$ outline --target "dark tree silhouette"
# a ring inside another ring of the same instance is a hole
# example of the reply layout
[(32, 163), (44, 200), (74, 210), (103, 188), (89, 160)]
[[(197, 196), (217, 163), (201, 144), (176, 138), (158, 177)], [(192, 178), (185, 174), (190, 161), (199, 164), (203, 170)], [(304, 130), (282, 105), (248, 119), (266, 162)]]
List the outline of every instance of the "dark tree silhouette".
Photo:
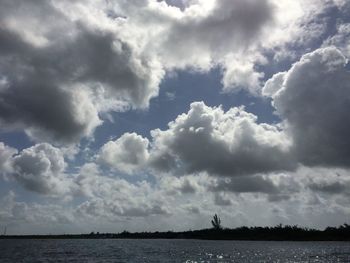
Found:
[(221, 220), (217, 215), (216, 213), (213, 218), (213, 220), (211, 220), (212, 225), (215, 230), (221, 230), (222, 228), (221, 224)]
[(108, 239), (112, 238), (129, 239), (192, 239), (215, 240), (259, 240), (290, 241), (350, 241), (350, 225), (345, 223), (345, 224), (338, 227), (328, 227), (324, 230), (320, 230), (300, 227), (296, 225), (278, 225), (274, 227), (248, 227), (244, 226), (232, 229), (222, 227), (220, 218), (216, 215), (212, 219), (213, 228), (180, 232), (166, 231), (168, 232), (139, 232), (131, 233), (126, 231), (119, 233), (97, 233), (93, 232), (90, 234), (66, 235), (0, 235), (0, 240), (5, 239)]

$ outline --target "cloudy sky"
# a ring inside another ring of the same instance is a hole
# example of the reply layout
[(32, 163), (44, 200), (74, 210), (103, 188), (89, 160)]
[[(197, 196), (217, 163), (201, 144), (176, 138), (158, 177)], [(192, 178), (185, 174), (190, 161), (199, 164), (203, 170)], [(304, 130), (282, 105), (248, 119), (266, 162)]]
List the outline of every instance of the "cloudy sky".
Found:
[(210, 227), (210, 217), (215, 213), (220, 214), (224, 226), (292, 224), (320, 228), (339, 225), (350, 220), (350, 66), (350, 2), (345, 0), (105, 0), (1, 0), (0, 5), (0, 231), (6, 226), (11, 234), (83, 233), (93, 231), (106, 232), (156, 230), (184, 230)]

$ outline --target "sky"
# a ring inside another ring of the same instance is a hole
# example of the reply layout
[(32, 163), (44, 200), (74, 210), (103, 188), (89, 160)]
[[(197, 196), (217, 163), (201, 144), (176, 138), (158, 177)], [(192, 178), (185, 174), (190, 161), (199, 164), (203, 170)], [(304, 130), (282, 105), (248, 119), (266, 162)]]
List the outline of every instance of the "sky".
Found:
[(255, 226), (272, 226), (280, 223), (317, 228), (339, 225), (350, 221), (350, 63), (350, 2), (345, 0), (106, 0), (1, 0), (0, 5), (0, 231), (7, 227), (7, 234), (50, 234), (129, 231), (177, 231), (210, 227), (210, 219), (215, 213), (220, 216), (224, 227)]

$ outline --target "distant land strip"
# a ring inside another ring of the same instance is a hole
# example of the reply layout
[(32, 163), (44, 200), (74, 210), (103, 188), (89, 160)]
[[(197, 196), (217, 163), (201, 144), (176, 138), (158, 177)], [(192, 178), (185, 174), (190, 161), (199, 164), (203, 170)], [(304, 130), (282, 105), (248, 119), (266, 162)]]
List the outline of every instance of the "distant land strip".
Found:
[(189, 239), (212, 240), (240, 240), (263, 241), (350, 241), (350, 225), (345, 224), (338, 227), (328, 227), (324, 230), (320, 230), (287, 225), (286, 226), (280, 225), (273, 227), (242, 227), (231, 229), (227, 228), (217, 229), (213, 228), (209, 229), (182, 231), (184, 232), (175, 232), (171, 231), (163, 232), (135, 232), (133, 233), (126, 231), (119, 233), (106, 233), (92, 232), (88, 234), (39, 235), (0, 235), (0, 239)]

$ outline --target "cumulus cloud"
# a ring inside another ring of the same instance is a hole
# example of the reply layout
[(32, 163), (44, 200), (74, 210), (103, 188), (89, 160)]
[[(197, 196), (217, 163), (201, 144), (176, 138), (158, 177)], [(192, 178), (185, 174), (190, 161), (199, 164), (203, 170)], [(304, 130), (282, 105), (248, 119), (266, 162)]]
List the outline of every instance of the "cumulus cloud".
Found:
[(201, 102), (191, 103), (191, 108), (188, 113), (178, 116), (175, 121), (169, 123), (169, 129), (164, 131), (156, 130), (151, 132), (153, 139), (150, 160), (150, 164), (156, 169), (167, 172), (173, 170), (184, 173), (206, 172), (213, 175), (236, 176), (290, 169), (294, 168), (293, 156), (289, 154), (290, 142), (284, 133), (276, 126), (257, 123), (257, 117), (247, 112), (242, 108), (233, 108), (226, 112), (219, 107), (209, 107)]
[(224, 196), (224, 195), (220, 193), (216, 193), (214, 197), (214, 203), (219, 206), (228, 206), (232, 205), (232, 201), (228, 198)]
[[(225, 55), (232, 50), (240, 50), (256, 40), (268, 24), (273, 22), (274, 14), (273, 4), (269, 1), (258, 1), (254, 0), (250, 1), (228, 1), (198, 1), (187, 9), (182, 14), (179, 19), (173, 19), (170, 29), (171, 34), (168, 34), (164, 44), (162, 46), (165, 56), (170, 63), (175, 62), (177, 66), (182, 64), (186, 65), (190, 65), (199, 60), (195, 58), (196, 54), (191, 47), (195, 44), (197, 50), (210, 59), (221, 55)], [(183, 45), (178, 45), (178, 40), (184, 41)]]
[(126, 204), (125, 202), (122, 204), (116, 203), (115, 200), (94, 199), (85, 202), (78, 207), (77, 211), (83, 215), (91, 216), (96, 217), (107, 217), (111, 220), (117, 216), (128, 217), (145, 217), (153, 215), (165, 215), (170, 213), (165, 208), (160, 205), (156, 204), (149, 205), (147, 202), (136, 204)]
[[(335, 195), (342, 195), (345, 197), (350, 195), (350, 180), (348, 175), (349, 171), (340, 169), (319, 169), (314, 171), (306, 176), (307, 178), (306, 187), (318, 194)], [(318, 176), (315, 176), (315, 173), (318, 173)]]
[(203, 191), (209, 180), (208, 180), (207, 176), (202, 176), (188, 175), (186, 176), (179, 177), (171, 176), (166, 176), (159, 178), (159, 179), (158, 183), (161, 190), (167, 195), (177, 195), (192, 194), (196, 194)]
[(247, 193), (260, 193), (275, 194), (282, 190), (277, 183), (274, 182), (270, 177), (260, 176), (251, 176), (247, 177), (237, 177), (224, 180), (218, 180), (209, 186), (209, 190), (216, 192), (222, 192)]
[[(41, 222), (40, 228), (53, 230), (65, 224), (72, 227), (72, 231), (78, 229), (84, 232), (91, 231), (92, 227), (99, 231), (121, 231), (130, 227), (140, 231), (145, 230), (145, 222), (147, 222), (146, 228), (150, 230), (167, 230), (175, 225), (178, 220), (186, 218), (186, 226), (180, 225), (179, 229), (192, 228), (199, 225), (207, 226), (210, 217), (214, 212), (220, 214), (227, 227), (238, 226), (242, 224), (263, 225), (272, 225), (282, 222), (288, 224), (292, 223), (310, 226), (310, 222), (317, 226), (342, 223), (347, 216), (349, 180), (347, 170), (317, 169), (303, 168), (293, 173), (282, 173), (271, 177), (263, 176), (262, 180), (268, 180), (282, 192), (269, 191), (261, 192), (245, 188), (238, 196), (232, 189), (233, 183), (226, 181), (227, 187), (215, 190), (206, 188), (212, 185), (224, 185), (223, 178), (214, 178), (204, 174), (179, 177), (163, 177), (153, 184), (144, 181), (132, 182), (103, 173), (95, 163), (85, 164), (78, 172), (75, 182), (81, 191), (82, 196), (72, 202), (58, 203), (54, 205), (20, 202), (15, 200), (15, 194), (11, 193), (1, 199), (0, 220), (1, 224), (10, 224), (17, 229), (10, 228), (11, 233), (25, 226), (27, 231), (34, 231)], [(333, 191), (336, 187), (327, 187), (337, 182), (342, 184), (340, 192)], [(191, 184), (195, 192), (184, 190), (182, 186)], [(276, 211), (285, 216), (276, 218)], [(232, 180), (242, 180), (238, 176)], [(253, 175), (252, 184), (256, 178)], [(154, 221), (154, 216), (158, 218)]]
[(3, 142), (0, 142), (0, 174), (4, 174), (10, 172), (11, 172), (12, 168), (11, 161), (12, 156), (16, 154), (17, 152), (17, 150), (4, 144)]
[[(101, 222), (140, 218), (140, 222), (155, 215), (161, 217), (174, 216), (174, 223), (190, 212), (199, 221), (217, 209), (229, 218), (233, 215), (243, 223), (270, 223), (281, 218), (302, 224), (313, 219), (318, 226), (324, 224), (319, 220), (321, 211), (330, 223), (334, 217), (347, 218), (349, 188), (348, 171), (318, 170), (314, 167), (309, 174), (304, 171), (314, 166), (335, 167), (349, 167), (350, 142), (347, 137), (350, 131), (348, 114), (350, 82), (345, 55), (349, 54), (349, 25), (339, 20), (335, 34), (324, 41), (322, 48), (303, 56), (287, 71), (277, 73), (266, 82), (262, 94), (270, 98), (281, 120), (279, 124), (260, 123), (258, 117), (241, 107), (225, 111), (220, 107), (209, 107), (200, 101), (192, 103), (188, 112), (179, 116), (164, 130), (152, 130), (150, 140), (134, 133), (128, 133), (103, 145), (96, 157), (96, 163), (88, 163), (72, 171), (64, 159), (65, 149), (56, 147), (79, 142), (81, 138), (93, 136), (94, 131), (103, 121), (103, 116), (111, 111), (147, 108), (152, 98), (158, 96), (159, 86), (166, 73), (179, 70), (207, 71), (215, 67), (221, 68), (223, 89), (227, 92), (239, 89), (247, 89), (258, 96), (265, 75), (262, 71), (272, 60), (280, 62), (288, 56), (295, 60), (306, 48), (299, 47), (313, 46), (330, 27), (322, 16), (331, 7), (346, 10), (348, 3), (343, 0), (280, 1), (276, 0), (186, 0), (94, 1), (3, 0), (0, 4), (0, 122), (2, 129), (23, 129), (37, 144), (20, 152), (0, 142), (0, 172), (15, 180), (27, 190), (51, 196), (79, 196), (70, 207), (29, 204), (16, 201), (13, 192), (1, 200), (0, 222), (70, 222), (85, 218)], [(155, 181), (149, 182), (132, 178), (122, 179), (113, 171), (99, 167), (102, 163), (122, 173), (133, 174), (144, 168), (155, 175)], [(257, 214), (262, 215), (258, 222), (254, 221)], [(301, 50), (288, 50), (292, 45)], [(340, 48), (324, 48), (332, 44)], [(170, 101), (175, 93), (166, 95)]]
[(348, 57), (349, 55), (350, 57), (350, 23), (339, 23), (337, 26), (337, 30), (336, 34), (335, 34), (324, 41), (323, 45), (324, 47), (331, 46), (335, 46), (342, 51), (342, 53)]
[[(301, 185), (310, 184), (309, 190), (343, 192), (345, 186), (334, 182), (330, 183), (316, 184), (294, 180), (289, 176), (276, 176), (277, 171), (300, 171), (300, 166), (348, 167), (348, 155), (347, 136), (349, 132), (347, 115), (349, 74), (345, 66), (347, 61), (340, 51), (334, 48), (322, 48), (305, 55), (287, 71), (278, 73), (265, 83), (263, 94), (272, 98), (272, 103), (281, 119), (281, 123), (276, 125), (258, 123), (257, 116), (246, 112), (243, 108), (232, 108), (226, 112), (220, 107), (209, 107), (201, 102), (192, 103), (189, 112), (178, 116), (174, 121), (170, 122), (166, 130), (153, 130), (151, 134), (152, 140), (141, 148), (149, 155), (146, 167), (152, 168), (155, 174), (160, 172), (178, 175), (205, 173), (209, 175), (228, 177), (220, 180), (212, 180), (208, 178), (206, 183), (199, 183), (190, 177), (162, 180), (162, 184), (167, 193), (175, 194), (198, 193), (204, 188), (214, 193), (229, 192), (240, 194), (245, 193), (262, 193), (268, 195), (268, 200), (274, 202), (288, 200), (294, 193), (298, 192)], [(220, 196), (215, 199), (220, 202)], [(117, 140), (124, 141), (123, 137)]]
[(59, 149), (54, 147), (49, 144), (44, 143), (42, 144), (38, 144), (32, 147), (25, 149), (13, 158), (13, 176), (22, 186), (29, 190), (45, 194), (62, 194), (70, 191), (70, 181), (64, 174), (66, 164), (62, 153)]
[(170, 213), (166, 205), (161, 199), (157, 198), (156, 192), (148, 182), (144, 181), (133, 183), (131, 183), (123, 179), (113, 177), (103, 176), (98, 166), (93, 163), (85, 164), (80, 170), (75, 182), (82, 193), (89, 198), (89, 199), (81, 204), (77, 208), (78, 213), (91, 217), (106, 217), (110, 220), (114, 220), (118, 217), (146, 217), (150, 215), (165, 215)]
[(319, 192), (333, 194), (340, 194), (346, 192), (348, 192), (349, 188), (349, 184), (345, 185), (339, 182), (333, 182), (329, 183), (323, 183), (319, 184), (313, 183), (309, 185), (310, 189), (314, 191)]
[[(319, 28), (312, 25), (310, 14), (320, 14), (326, 7), (326, 1), (310, 1), (306, 4), (301, 1), (280, 1), (270, 0), (258, 1), (254, 0), (248, 1), (234, 0), (236, 1), (201, 0), (197, 1), (143, 1), (135, 11), (134, 5), (122, 3), (116, 4), (118, 11), (122, 11), (129, 20), (124, 27), (136, 33), (142, 41), (143, 45), (150, 49), (146, 52), (157, 56), (165, 69), (184, 69), (189, 67), (199, 70), (207, 70), (217, 66), (222, 67), (224, 91), (230, 91), (245, 88), (255, 93), (258, 89), (264, 74), (256, 69), (257, 65), (265, 64), (267, 60), (264, 54), (267, 50), (273, 50), (277, 48), (283, 48), (288, 44), (296, 42), (304, 42), (301, 36), (316, 35), (320, 32)], [(135, 30), (142, 25), (144, 31)], [(148, 43), (153, 38), (157, 40), (152, 43)]]
[[(132, 47), (120, 39), (114, 29), (108, 28), (108, 19), (103, 12), (94, 12), (92, 16), (84, 16), (91, 6), (82, 7), (77, 1), (71, 3), (64, 1), (59, 5), (45, 1), (18, 1), (2, 1), (0, 6), (1, 12), (1, 26), (0, 35), (1, 39), (0, 54), (1, 61), (0, 68), (1, 83), (0, 92), (0, 119), (3, 124), (15, 128), (22, 128), (33, 138), (40, 141), (53, 141), (57, 143), (75, 142), (82, 137), (91, 135), (96, 127), (101, 124), (99, 112), (109, 110), (121, 110), (122, 100), (136, 107), (146, 107), (150, 98), (156, 95), (162, 71), (149, 60), (136, 54)], [(72, 17), (69, 9), (75, 10), (79, 17)], [(110, 105), (106, 110), (105, 104)]]
[[(60, 25), (64, 17), (47, 2), (42, 1), (37, 5), (31, 1), (3, 1), (1, 5), (1, 21), (3, 25), (1, 32), (2, 43), (0, 54), (1, 58), (0, 73), (4, 78), (0, 89), (1, 95), (1, 120), (3, 124), (16, 127), (22, 127), (36, 139), (43, 135), (46, 140), (51, 139), (71, 141), (80, 135), (88, 135), (99, 122), (97, 114), (86, 94), (81, 91), (64, 88), (66, 77), (62, 71), (68, 70), (68, 65), (58, 62), (57, 58), (66, 59), (68, 54), (55, 52), (54, 44), (58, 48), (64, 48), (64, 43), (59, 43), (59, 36), (49, 44), (49, 35), (45, 39), (44, 33), (50, 34), (48, 27), (44, 32), (33, 33), (34, 28), (40, 23), (40, 19), (51, 17), (47, 22), (46, 26), (55, 21)], [(32, 12), (39, 14), (36, 19), (27, 15)], [(65, 28), (56, 29), (52, 28), (53, 31), (62, 30)], [(45, 17), (40, 16), (41, 12)]]
[[(327, 203), (333, 206), (339, 205), (344, 206), (347, 201), (345, 201), (348, 197), (350, 193), (350, 188), (349, 169), (337, 168), (332, 168), (310, 167), (301, 166), (296, 172), (290, 173), (286, 173), (281, 176), (278, 184), (282, 186), (281, 194), (289, 194), (290, 199), (303, 201), (305, 204), (312, 205), (324, 205)], [(270, 201), (274, 201), (275, 196), (271, 196)], [(282, 190), (286, 187), (286, 191)]]
[(226, 60), (226, 67), (224, 71), (224, 75), (222, 81), (224, 87), (224, 91), (228, 92), (234, 89), (245, 89), (249, 91), (253, 94), (257, 94), (260, 88), (262, 79), (264, 78), (264, 73), (255, 71), (255, 61), (249, 61), (242, 62), (238, 59), (234, 57), (228, 57)]
[(350, 144), (348, 137), (350, 131), (349, 122), (349, 117), (346, 110), (349, 109), (350, 75), (345, 66), (347, 61), (343, 54), (337, 49), (333, 47), (322, 48), (305, 55), (286, 73), (280, 73), (268, 81), (264, 89), (264, 93), (270, 95), (277, 113), (286, 122), (286, 131), (291, 137), (293, 141), (293, 146), (299, 161), (304, 164), (313, 166), (317, 165), (322, 166), (349, 166), (349, 162), (348, 158), (349, 154)]
[(145, 138), (134, 133), (126, 133), (116, 140), (114, 141), (110, 141), (103, 145), (98, 156), (99, 161), (104, 163), (118, 170), (129, 174), (141, 169), (147, 161), (149, 156), (148, 149), (149, 141)]
[[(301, 1), (253, 0), (245, 1), (237, 0), (231, 1), (205, 0), (191, 1), (159, 1), (153, 0), (130, 2), (121, 0), (110, 2), (88, 1), (27, 1), (21, 0), (11, 1), (5, 0), (0, 3), (0, 40), (0, 122), (7, 127), (25, 130), (27, 134), (37, 141), (52, 142), (56, 144), (77, 142), (82, 138), (92, 135), (96, 127), (102, 124), (101, 114), (112, 110), (121, 111), (129, 107), (136, 108), (146, 108), (151, 98), (157, 96), (160, 83), (166, 72), (189, 67), (200, 70), (208, 70), (219, 65), (223, 70), (223, 84), (226, 91), (238, 88), (247, 88), (255, 93), (264, 74), (256, 70), (256, 65), (266, 63), (264, 51), (291, 42), (307, 25), (311, 5), (303, 5)], [(323, 11), (324, 1), (320, 1), (319, 5)]]
[(197, 207), (189, 204), (188, 205), (184, 205), (183, 208), (185, 211), (193, 214), (200, 214), (200, 208)]
[(30, 234), (33, 233), (33, 228), (40, 233), (45, 234), (46, 229), (45, 228), (49, 226), (54, 226), (57, 230), (58, 226), (61, 229), (68, 224), (73, 224), (74, 220), (74, 216), (72, 212), (69, 208), (61, 206), (62, 205), (48, 204), (30, 203), (18, 201), (18, 196), (12, 191), (10, 191), (0, 199), (1, 210), (0, 213), (0, 221), (2, 224), (7, 226), (8, 233), (15, 234), (26, 233)]

